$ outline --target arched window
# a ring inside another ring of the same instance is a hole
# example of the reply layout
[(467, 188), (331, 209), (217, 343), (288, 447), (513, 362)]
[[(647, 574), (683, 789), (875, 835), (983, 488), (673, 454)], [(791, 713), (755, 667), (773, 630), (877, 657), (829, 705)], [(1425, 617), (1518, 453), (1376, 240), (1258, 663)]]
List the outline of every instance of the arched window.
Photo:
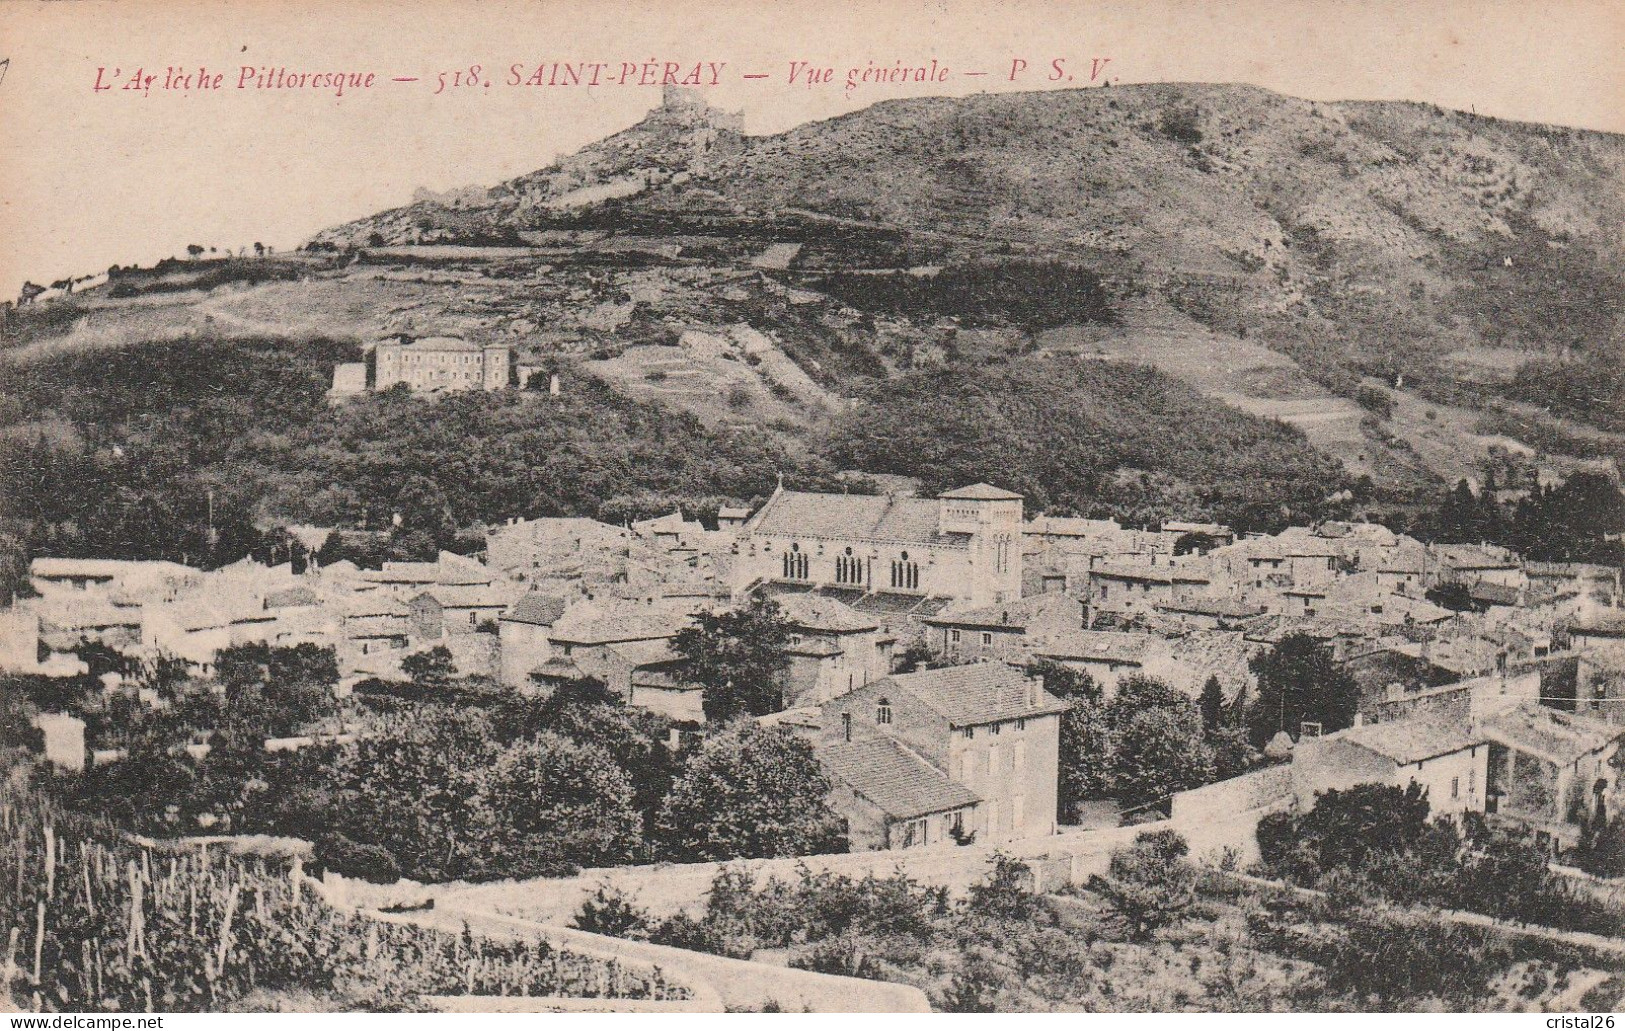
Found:
[(882, 725), (890, 725), (892, 722), (892, 709), (888, 698), (884, 697), (879, 699), (877, 709), (877, 724)]
[(910, 560), (907, 551), (900, 553), (900, 557), (891, 563), (891, 586), (898, 589), (911, 590), (917, 590), (919, 583), (919, 572), (918, 563)]
[(864, 580), (864, 572), (863, 561), (854, 555), (852, 547), (847, 547), (836, 559), (835, 567), (836, 573), (836, 582), (842, 584), (862, 584)]
[(792, 544), (790, 550), (782, 555), (783, 578), (788, 579), (807, 579), (809, 574), (809, 557), (801, 551), (798, 544)]

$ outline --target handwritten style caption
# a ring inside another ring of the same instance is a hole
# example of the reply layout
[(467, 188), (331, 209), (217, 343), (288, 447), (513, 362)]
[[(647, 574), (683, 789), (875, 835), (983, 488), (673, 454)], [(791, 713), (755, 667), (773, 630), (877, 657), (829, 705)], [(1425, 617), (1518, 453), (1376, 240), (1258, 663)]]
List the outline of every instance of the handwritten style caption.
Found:
[(919, 83), (945, 84), (957, 78), (981, 78), (1012, 83), (1093, 84), (1104, 80), (1111, 57), (1070, 58), (1062, 57), (1033, 58), (1010, 56), (973, 68), (955, 68), (934, 58), (917, 62), (900, 59), (888, 63), (873, 61), (847, 66), (796, 59), (775, 70), (741, 68), (724, 61), (564, 61), (514, 62), (498, 65), (472, 64), (420, 74), (393, 74), (374, 69), (314, 69), (285, 65), (190, 66), (136, 67), (131, 73), (118, 66), (98, 66), (91, 92), (141, 97), (219, 93), (316, 92), (342, 97), (384, 88), (416, 88), (437, 95), (475, 90), (523, 88), (600, 88), (668, 86), (713, 87), (732, 81), (762, 82), (809, 89), (842, 89), (849, 93), (871, 87)]

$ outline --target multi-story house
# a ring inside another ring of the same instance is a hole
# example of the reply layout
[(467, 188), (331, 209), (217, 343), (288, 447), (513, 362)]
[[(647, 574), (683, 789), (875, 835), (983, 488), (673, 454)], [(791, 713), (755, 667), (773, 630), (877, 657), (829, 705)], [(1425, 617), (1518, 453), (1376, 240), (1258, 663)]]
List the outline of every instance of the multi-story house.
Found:
[[(1056, 824), (1059, 719), (1066, 706), (1045, 692), (1039, 683), (1002, 662), (986, 662), (890, 676), (821, 705), (817, 748), (836, 757), (825, 765), (838, 784), (831, 801), (848, 821), (848, 836), (854, 849), (935, 843), (974, 833), (979, 842), (998, 842), (1054, 833)], [(868, 746), (867, 758), (903, 752), (909, 759), (889, 758), (886, 766), (907, 771), (908, 799), (953, 805), (924, 814), (886, 807), (890, 796), (852, 761), (855, 743), (882, 739), (891, 743)]]
[(1026, 661), (1040, 647), (1059, 635), (1081, 630), (1083, 622), (1083, 606), (1078, 600), (1059, 592), (1050, 592), (1006, 603), (963, 610), (950, 609), (922, 620), (928, 629), (928, 645), (933, 651), (955, 660), (994, 658), (1009, 661)]
[(404, 384), (416, 392), (445, 392), (475, 390), (497, 390), (509, 386), (512, 347), (505, 343), (477, 344), (458, 337), (428, 337), (410, 341), (399, 338), (379, 342), (375, 349), (375, 390), (385, 390), (397, 384)]

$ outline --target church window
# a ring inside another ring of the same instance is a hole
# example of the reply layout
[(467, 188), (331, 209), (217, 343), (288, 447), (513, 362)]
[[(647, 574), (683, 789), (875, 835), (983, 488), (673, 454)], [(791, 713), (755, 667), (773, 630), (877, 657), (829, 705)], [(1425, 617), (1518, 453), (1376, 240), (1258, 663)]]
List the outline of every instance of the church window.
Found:
[(847, 547), (842, 554), (837, 556), (835, 565), (836, 573), (836, 582), (842, 584), (862, 584), (864, 580), (864, 569), (863, 560), (853, 555), (852, 548)]
[(901, 552), (899, 558), (893, 561), (891, 565), (891, 587), (906, 590), (917, 590), (919, 585), (919, 567), (917, 561), (911, 561), (907, 552)]
[(783, 578), (788, 579), (807, 579), (809, 575), (809, 558), (806, 553), (801, 551), (798, 544), (792, 544), (790, 550), (782, 555)]

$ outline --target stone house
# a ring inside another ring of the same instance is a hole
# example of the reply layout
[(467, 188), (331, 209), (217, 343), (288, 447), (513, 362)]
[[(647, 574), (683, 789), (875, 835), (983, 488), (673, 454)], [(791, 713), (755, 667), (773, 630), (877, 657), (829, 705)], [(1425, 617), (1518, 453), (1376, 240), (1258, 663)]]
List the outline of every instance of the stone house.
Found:
[(956, 833), (963, 838), (976, 823), (981, 798), (970, 788), (945, 777), (929, 762), (893, 738), (882, 736), (826, 744), (817, 753), (833, 784), (830, 803), (845, 819), (849, 848), (853, 851), (908, 848), (954, 842)]
[(509, 611), (498, 617), (500, 652), (500, 679), (503, 684), (518, 689), (532, 686), (530, 672), (552, 657), (551, 628), (566, 612), (566, 600), (560, 596), (531, 592), (520, 598)]
[(994, 605), (956, 611), (951, 609), (924, 619), (928, 635), (927, 645), (932, 651), (957, 661), (989, 658), (1020, 662), (1026, 660), (1033, 650), (1054, 637), (1082, 629), (1083, 607), (1078, 600), (1059, 591)]
[(895, 637), (882, 631), (879, 622), (832, 598), (807, 593), (778, 595), (775, 599), (781, 614), (792, 626), (792, 637), (786, 651), (790, 661), (785, 675), (783, 696), (787, 707), (822, 703), (891, 673)]
[(1179, 564), (1165, 561), (1106, 561), (1089, 568), (1088, 604), (1091, 621), (1100, 613), (1111, 613), (1121, 616), (1151, 615), (1157, 609), (1206, 595), (1211, 581), (1208, 564), (1198, 561)]
[[(1313, 806), (1315, 795), (1330, 789), (1345, 790), (1363, 782), (1405, 786), (1414, 782), (1426, 789), (1432, 815), (1473, 812), (1521, 826), (1555, 849), (1578, 841), (1582, 821), (1599, 812), (1612, 816), (1617, 773), (1612, 763), (1625, 729), (1530, 702), (1499, 707), (1507, 698), (1482, 690), (1455, 691), (1458, 697), (1387, 722), (1362, 725), (1321, 737), (1304, 736), (1294, 750), (1292, 768), (1293, 791), (1300, 810)], [(1462, 713), (1461, 707), (1477, 708), (1477, 713)]]
[(449, 392), (473, 390), (497, 390), (509, 386), (512, 349), (508, 343), (478, 344), (456, 337), (428, 337), (410, 341), (398, 337), (376, 343), (374, 388), (381, 391), (398, 384), (406, 384), (413, 392)]
[[(1045, 692), (1036, 681), (1003, 663), (986, 662), (890, 676), (820, 705), (818, 749), (878, 738), (889, 738), (921, 760), (930, 770), (913, 767), (920, 776), (928, 774), (940, 790), (934, 797), (947, 797), (949, 783), (960, 785), (980, 800), (972, 807), (967, 797), (963, 819), (980, 842), (999, 842), (1054, 833), (1056, 823), (1059, 719), (1066, 706)], [(842, 811), (852, 827), (871, 819), (872, 811)], [(895, 822), (920, 817), (898, 813), (887, 816)], [(830, 772), (837, 778), (843, 765)]]

